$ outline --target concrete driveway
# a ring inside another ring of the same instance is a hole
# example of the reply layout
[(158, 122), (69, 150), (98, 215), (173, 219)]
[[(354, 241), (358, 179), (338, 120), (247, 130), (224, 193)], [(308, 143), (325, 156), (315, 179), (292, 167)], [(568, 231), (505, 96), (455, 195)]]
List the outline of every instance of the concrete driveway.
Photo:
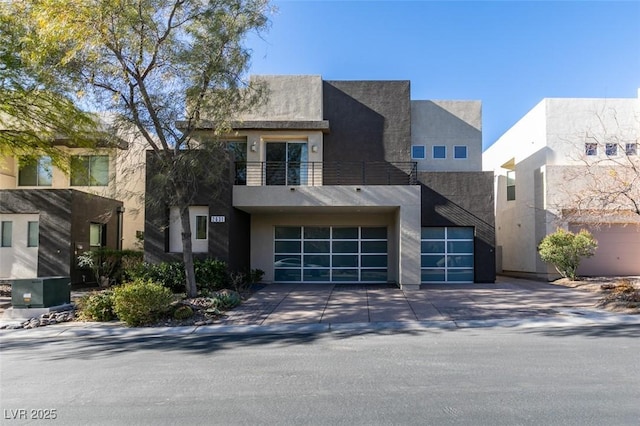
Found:
[(234, 325), (317, 324), (371, 323), (416, 321), (453, 322), (459, 325), (471, 321), (512, 320), (527, 318), (547, 318), (562, 315), (581, 315), (581, 311), (594, 309), (599, 296), (593, 293), (567, 288), (546, 283), (512, 278), (499, 277), (495, 284), (440, 285), (426, 286), (421, 290), (403, 291), (394, 286), (384, 285), (351, 285), (273, 284), (264, 286), (238, 308), (229, 312), (223, 324)]

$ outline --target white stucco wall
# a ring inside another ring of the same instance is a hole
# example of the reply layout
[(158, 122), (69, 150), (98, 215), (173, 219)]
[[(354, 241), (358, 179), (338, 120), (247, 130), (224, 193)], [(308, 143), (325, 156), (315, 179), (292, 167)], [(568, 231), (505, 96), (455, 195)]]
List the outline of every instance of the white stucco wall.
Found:
[[(502, 252), (502, 270), (507, 271), (523, 272), (543, 276), (553, 275), (553, 269), (541, 262), (537, 254), (537, 245), (546, 234), (553, 232), (559, 227), (567, 227), (566, 219), (561, 217), (562, 210), (573, 207), (571, 194), (575, 194), (593, 183), (584, 178), (584, 166), (585, 162), (584, 145), (586, 140), (599, 142), (599, 155), (595, 160), (604, 160), (603, 164), (614, 164), (604, 155), (606, 143), (640, 142), (640, 99), (544, 99), (531, 110), (483, 153), (483, 168), (494, 172), (496, 179), (496, 241)], [(514, 169), (516, 177), (516, 200), (506, 201), (506, 172)], [(623, 160), (624, 149), (619, 148), (619, 158), (611, 160)]]
[(28, 221), (39, 222), (39, 214), (0, 214), (0, 222), (7, 221), (12, 222), (12, 242), (11, 247), (0, 247), (0, 279), (15, 278), (33, 278), (38, 276), (37, 272), (38, 266), (38, 247), (27, 247), (28, 237)]

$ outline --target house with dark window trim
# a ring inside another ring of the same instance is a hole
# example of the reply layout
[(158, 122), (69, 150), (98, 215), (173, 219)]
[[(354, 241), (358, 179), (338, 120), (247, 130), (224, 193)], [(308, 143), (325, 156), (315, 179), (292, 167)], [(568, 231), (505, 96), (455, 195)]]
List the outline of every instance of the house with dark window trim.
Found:
[[(325, 81), (319, 76), (297, 76), (253, 76), (267, 85), (269, 94), (267, 103), (236, 118), (226, 141), (232, 154), (231, 163), (215, 165), (228, 169), (228, 185), (216, 192), (201, 186), (190, 210), (194, 254), (198, 257), (214, 257), (227, 261), (232, 270), (262, 269), (265, 282), (308, 283), (392, 283), (409, 290), (424, 284), (495, 282), (495, 249), (493, 173), (482, 171), (481, 105), (479, 101), (458, 101), (410, 100), (410, 81)], [(167, 205), (165, 210), (145, 210), (145, 259), (152, 262), (181, 260), (180, 226), (174, 207)], [(206, 112), (195, 138), (210, 138), (217, 124), (206, 120)], [(148, 155), (146, 171), (147, 194), (154, 191), (151, 180), (157, 169)]]

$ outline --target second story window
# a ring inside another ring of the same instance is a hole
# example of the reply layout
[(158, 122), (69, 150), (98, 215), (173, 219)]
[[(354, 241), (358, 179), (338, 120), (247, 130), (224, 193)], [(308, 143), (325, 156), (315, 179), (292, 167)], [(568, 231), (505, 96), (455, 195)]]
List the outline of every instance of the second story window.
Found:
[(467, 159), (467, 146), (454, 146), (454, 158), (457, 159)]
[(422, 160), (426, 158), (426, 147), (423, 145), (412, 145), (412, 159), (418, 160)]
[(433, 158), (436, 159), (445, 159), (446, 157), (446, 146), (433, 146)]
[(625, 152), (627, 156), (633, 156), (637, 155), (637, 148), (638, 144), (636, 143), (627, 143), (625, 147)]
[(618, 151), (618, 149), (617, 151), (618, 145), (614, 143), (607, 143), (605, 146), (605, 152), (607, 156), (616, 156)]
[(597, 156), (597, 144), (595, 143), (585, 143), (585, 155), (590, 156)]
[(71, 186), (107, 186), (109, 182), (109, 155), (88, 155), (86, 156), (73, 156), (71, 159)]
[(33, 161), (20, 165), (19, 169), (18, 186), (52, 186), (52, 166), (51, 157), (43, 156)]
[(512, 201), (516, 199), (516, 178), (515, 171), (508, 171), (507, 174), (507, 181), (506, 185), (507, 193), (507, 201)]

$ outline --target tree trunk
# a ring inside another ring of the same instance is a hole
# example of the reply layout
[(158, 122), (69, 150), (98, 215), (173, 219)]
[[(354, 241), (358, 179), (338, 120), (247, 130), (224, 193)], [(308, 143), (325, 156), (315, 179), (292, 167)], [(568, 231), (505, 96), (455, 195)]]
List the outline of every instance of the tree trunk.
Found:
[(197, 296), (197, 289), (195, 277), (194, 261), (192, 247), (191, 231), (189, 209), (189, 206), (179, 206), (182, 229), (182, 236), (183, 258), (185, 274), (186, 293), (188, 298), (193, 298)]

